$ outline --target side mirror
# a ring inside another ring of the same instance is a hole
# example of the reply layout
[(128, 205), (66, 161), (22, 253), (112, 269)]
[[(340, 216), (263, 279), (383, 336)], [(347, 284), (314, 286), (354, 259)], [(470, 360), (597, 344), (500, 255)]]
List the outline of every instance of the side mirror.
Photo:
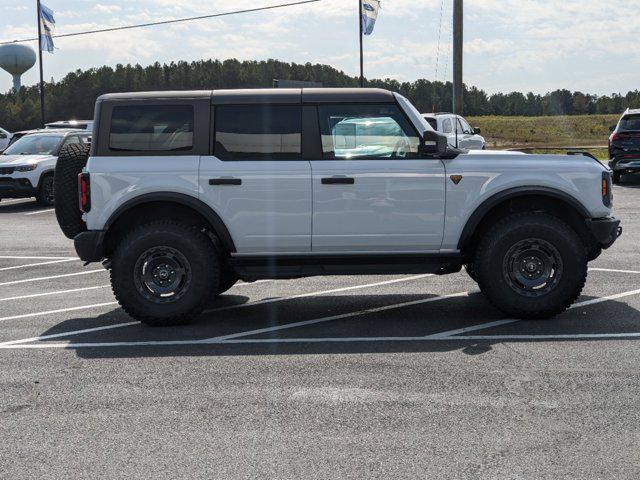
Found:
[(481, 133), (481, 129), (479, 128), (473, 128), (473, 133), (477, 135), (480, 135)]
[(614, 132), (616, 130), (617, 126), (618, 125), (612, 125), (614, 126), (610, 126), (609, 129), (610, 132)]
[(0, 133), (0, 139), (7, 139), (7, 134), (3, 133)]
[(446, 154), (448, 149), (448, 142), (446, 136), (434, 131), (426, 131), (422, 137), (419, 149), (421, 154), (429, 156), (441, 156)]

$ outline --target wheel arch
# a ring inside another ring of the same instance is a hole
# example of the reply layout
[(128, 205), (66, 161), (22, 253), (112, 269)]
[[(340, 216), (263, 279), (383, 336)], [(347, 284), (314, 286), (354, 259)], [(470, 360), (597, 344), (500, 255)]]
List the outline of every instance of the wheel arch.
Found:
[(104, 229), (106, 233), (105, 240), (107, 251), (112, 250), (114, 240), (129, 227), (139, 223), (134, 220), (141, 215), (144, 219), (173, 218), (179, 217), (190, 222), (194, 225), (203, 226), (217, 237), (223, 249), (229, 253), (236, 253), (236, 248), (230, 233), (220, 216), (210, 206), (198, 199), (188, 195), (174, 192), (155, 192), (148, 194), (143, 194), (128, 201), (116, 209), (106, 222)]
[(589, 211), (573, 196), (557, 189), (545, 187), (516, 187), (499, 192), (490, 197), (480, 204), (467, 220), (459, 241), (458, 248), (463, 252), (475, 243), (474, 240), (504, 214), (528, 211), (542, 211), (553, 214), (565, 221), (578, 232), (587, 246), (591, 241), (585, 220), (591, 217)]

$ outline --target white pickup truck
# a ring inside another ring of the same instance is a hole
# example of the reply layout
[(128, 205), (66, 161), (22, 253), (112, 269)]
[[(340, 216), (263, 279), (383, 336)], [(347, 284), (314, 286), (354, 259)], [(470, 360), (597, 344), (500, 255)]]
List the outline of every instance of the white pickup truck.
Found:
[(446, 137), (434, 131), (410, 102), (396, 93), (375, 89), (282, 89), (112, 94), (97, 99), (95, 135), (90, 151), (78, 145), (63, 150), (56, 171), (56, 212), (64, 234), (74, 239), (79, 258), (89, 262), (102, 261), (111, 272), (112, 287), (123, 308), (133, 317), (150, 325), (181, 325), (200, 313), (210, 300), (230, 288), (236, 282), (321, 275), (430, 273), (443, 274), (459, 272), (464, 266), (486, 296), (509, 316), (531, 319), (549, 318), (567, 309), (579, 296), (585, 283), (588, 263), (613, 244), (621, 233), (620, 222), (612, 216), (611, 171), (590, 156), (549, 156), (514, 154), (476, 154), (449, 147)]

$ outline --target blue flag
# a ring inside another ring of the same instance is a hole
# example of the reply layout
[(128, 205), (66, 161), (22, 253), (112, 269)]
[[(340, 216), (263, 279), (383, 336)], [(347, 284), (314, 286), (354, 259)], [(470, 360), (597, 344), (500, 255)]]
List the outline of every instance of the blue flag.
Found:
[(362, 0), (362, 27), (364, 35), (371, 35), (373, 32), (380, 7), (380, 0)]
[(40, 4), (40, 10), (39, 14), (41, 31), (40, 42), (40, 50), (50, 52), (48, 53), (53, 53), (54, 49), (53, 34), (55, 30), (55, 25), (54, 12), (43, 4)]

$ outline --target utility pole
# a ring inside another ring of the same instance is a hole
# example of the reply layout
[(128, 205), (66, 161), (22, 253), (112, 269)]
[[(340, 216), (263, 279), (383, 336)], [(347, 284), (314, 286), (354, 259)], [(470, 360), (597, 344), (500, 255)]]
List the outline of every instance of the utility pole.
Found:
[(363, 9), (362, 0), (358, 0), (358, 12), (359, 34), (360, 60), (360, 87), (363, 88), (364, 86), (364, 79), (363, 42)]
[(453, 23), (453, 114), (463, 115), (463, 0), (454, 0)]
[(44, 128), (45, 126), (45, 99), (44, 90), (43, 67), (42, 36), (41, 13), (41, 7), (40, 0), (37, 0), (37, 11), (38, 33), (38, 42), (39, 62), (40, 84), (40, 100), (41, 122), (41, 127)]

